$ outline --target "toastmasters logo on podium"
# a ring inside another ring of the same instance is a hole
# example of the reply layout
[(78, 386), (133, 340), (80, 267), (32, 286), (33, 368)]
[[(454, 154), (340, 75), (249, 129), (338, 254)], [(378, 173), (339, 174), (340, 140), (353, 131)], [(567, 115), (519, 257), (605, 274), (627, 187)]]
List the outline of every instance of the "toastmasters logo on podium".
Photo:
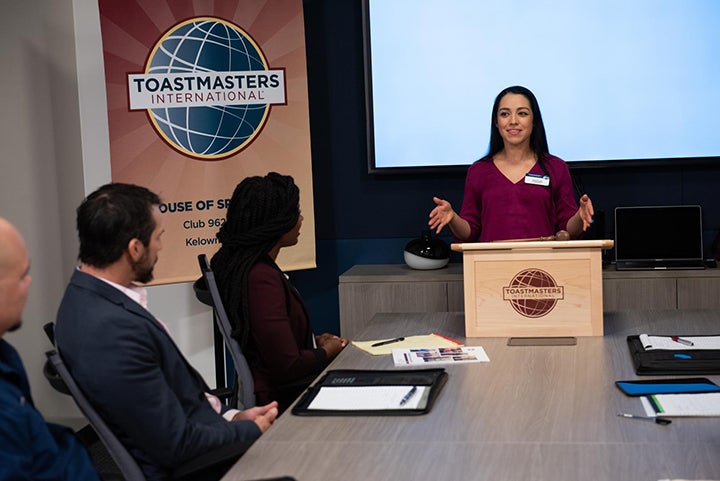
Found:
[(286, 104), (285, 69), (270, 69), (264, 54), (255, 41), (241, 28), (226, 20), (210, 17), (197, 17), (182, 22), (170, 28), (156, 43), (147, 60), (144, 74), (128, 74), (130, 110), (146, 110), (157, 133), (171, 146), (183, 154), (203, 160), (216, 160), (228, 157), (248, 147), (257, 137), (269, 117), (271, 105)]
[(559, 300), (564, 299), (564, 287), (558, 285), (551, 275), (541, 269), (526, 269), (516, 274), (511, 281), (509, 286), (503, 287), (503, 300), (510, 302), (514, 310), (524, 317), (533, 318), (543, 317), (552, 311)]

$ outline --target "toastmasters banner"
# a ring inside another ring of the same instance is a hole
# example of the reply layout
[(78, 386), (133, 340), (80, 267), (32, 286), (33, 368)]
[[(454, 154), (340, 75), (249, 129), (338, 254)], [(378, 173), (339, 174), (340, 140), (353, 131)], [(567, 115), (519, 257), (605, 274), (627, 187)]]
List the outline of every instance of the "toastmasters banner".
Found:
[(112, 181), (143, 185), (161, 195), (165, 230), (163, 248), (155, 272), (157, 283), (182, 282), (198, 278), (197, 254), (213, 255), (220, 246), (215, 235), (223, 221), (234, 187), (245, 177), (274, 171), (293, 176), (299, 187), (304, 220), (298, 246), (282, 250), (278, 263), (287, 270), (315, 267), (315, 249), (307, 81), (302, 0), (99, 0), (99, 6), (107, 91)]

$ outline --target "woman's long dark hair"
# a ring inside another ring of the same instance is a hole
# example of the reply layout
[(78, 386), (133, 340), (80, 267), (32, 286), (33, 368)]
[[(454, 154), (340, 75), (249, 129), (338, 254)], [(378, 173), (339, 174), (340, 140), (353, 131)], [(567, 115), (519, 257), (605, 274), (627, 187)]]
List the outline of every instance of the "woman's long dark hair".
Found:
[(506, 88), (499, 93), (495, 99), (492, 111), (491, 124), (491, 134), (489, 150), (487, 157), (492, 157), (504, 148), (504, 141), (496, 124), (500, 100), (509, 93), (522, 95), (528, 99), (533, 116), (533, 129), (530, 138), (530, 148), (535, 154), (542, 170), (548, 175), (545, 165), (545, 160), (549, 150), (546, 134), (538, 102), (533, 93), (527, 88), (520, 86), (512, 86)]
[(300, 215), (299, 204), (299, 190), (292, 177), (272, 172), (265, 177), (255, 176), (244, 179), (235, 189), (229, 205), (226, 221), (217, 233), (217, 237), (222, 245), (211, 261), (223, 302), (233, 328), (233, 336), (244, 350), (247, 345), (249, 332), (248, 313), (248, 291), (247, 280), (250, 269), (259, 260), (268, 254), (284, 234), (290, 231), (297, 223)]

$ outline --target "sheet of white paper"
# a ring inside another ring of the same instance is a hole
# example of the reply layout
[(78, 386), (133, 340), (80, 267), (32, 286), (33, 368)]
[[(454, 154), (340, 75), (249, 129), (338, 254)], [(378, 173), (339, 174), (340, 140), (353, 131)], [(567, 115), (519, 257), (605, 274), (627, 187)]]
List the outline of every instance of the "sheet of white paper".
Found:
[(720, 349), (720, 336), (682, 336), (682, 339), (693, 342), (692, 346), (686, 345), (682, 343), (674, 341), (668, 336), (656, 336), (645, 334), (640, 334), (639, 339), (643, 346), (647, 350), (692, 350), (715, 349)]
[(649, 416), (656, 417), (657, 415), (654, 409), (648, 399), (645, 396), (640, 398), (643, 409), (645, 413), (645, 415)]
[(656, 414), (662, 416), (720, 416), (720, 393), (694, 393), (690, 394), (658, 394), (653, 396), (662, 408), (663, 412)]
[(418, 386), (416, 391), (404, 405), (399, 403), (413, 386), (345, 386), (341, 387), (323, 386), (307, 408), (311, 410), (378, 410), (401, 409), (417, 409), (429, 386)]
[(429, 367), (434, 365), (447, 364), (457, 364), (483, 362), (488, 362), (490, 361), (484, 349), (480, 346), (463, 347), (455, 346), (457, 347), (424, 349), (392, 349), (393, 362), (395, 366), (422, 366)]

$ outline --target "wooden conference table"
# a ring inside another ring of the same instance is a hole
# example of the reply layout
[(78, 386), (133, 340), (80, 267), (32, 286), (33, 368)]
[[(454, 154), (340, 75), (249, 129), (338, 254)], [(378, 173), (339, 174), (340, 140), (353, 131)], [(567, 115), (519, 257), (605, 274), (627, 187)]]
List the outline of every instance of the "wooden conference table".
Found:
[[(286, 413), (263, 435), (222, 479), (241, 480), (288, 475), (300, 481), (319, 480), (573, 480), (599, 480), (720, 479), (720, 418), (676, 418), (667, 427), (641, 420), (616, 417), (618, 412), (643, 414), (639, 399), (624, 396), (613, 384), (618, 379), (636, 379), (626, 342), (627, 334), (717, 334), (720, 330), (720, 311), (605, 312), (605, 337), (578, 337), (576, 346), (507, 346), (507, 338), (467, 339), (466, 345), (482, 345), (492, 362), (446, 367), (449, 377), (430, 414), (414, 417), (300, 417)], [(430, 314), (378, 314), (357, 340), (369, 340), (436, 332), (464, 341), (464, 319), (461, 313)], [(327, 369), (393, 369), (391, 356), (372, 356), (350, 345)], [(719, 384), (720, 376), (707, 376)]]

